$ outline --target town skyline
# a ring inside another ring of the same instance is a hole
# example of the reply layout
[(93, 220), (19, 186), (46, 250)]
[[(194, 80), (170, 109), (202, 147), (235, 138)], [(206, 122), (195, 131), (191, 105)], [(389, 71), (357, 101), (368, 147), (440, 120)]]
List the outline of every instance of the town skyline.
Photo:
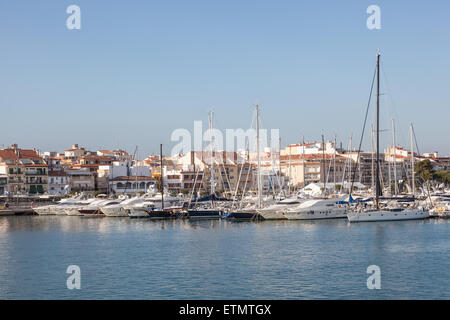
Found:
[[(280, 128), (282, 144), (299, 142), (304, 135), (307, 141), (320, 141), (322, 132), (328, 141), (336, 136), (346, 145), (352, 132), (355, 141), (359, 139), (378, 48), (382, 54), (381, 94), (382, 130), (390, 130), (390, 119), (396, 118), (399, 144), (407, 147), (409, 122), (414, 124), (419, 148), (425, 152), (438, 151), (446, 156), (450, 154), (449, 133), (447, 124), (450, 110), (446, 93), (450, 67), (450, 44), (445, 39), (450, 23), (446, 16), (450, 5), (445, 1), (436, 1), (433, 6), (407, 1), (377, 1), (381, 11), (381, 29), (369, 30), (366, 25), (367, 8), (373, 2), (334, 3), (310, 2), (287, 1), (283, 6), (267, 1), (259, 1), (257, 6), (236, 1), (221, 3), (200, 2), (188, 5), (180, 1), (176, 12), (169, 4), (138, 2), (133, 6), (77, 0), (82, 21), (80, 30), (68, 30), (66, 25), (68, 1), (56, 4), (51, 2), (27, 3), (20, 1), (1, 5), (0, 32), (5, 50), (1, 50), (2, 74), (0, 85), (5, 89), (0, 104), (5, 119), (20, 119), (20, 126), (14, 121), (3, 121), (0, 130), (1, 143), (7, 146), (13, 143), (26, 147), (40, 146), (44, 150), (63, 150), (67, 144), (79, 143), (90, 148), (113, 148), (121, 146), (132, 151), (137, 144), (146, 154), (157, 153), (160, 142), (169, 147), (171, 133), (178, 128), (190, 129), (195, 120), (207, 121), (208, 110), (216, 111), (218, 128), (249, 128), (254, 103), (260, 103), (263, 128)], [(366, 134), (364, 149), (370, 149), (370, 137)], [(381, 137), (390, 142), (390, 132), (384, 131)], [(372, 108), (368, 124), (374, 123)]]

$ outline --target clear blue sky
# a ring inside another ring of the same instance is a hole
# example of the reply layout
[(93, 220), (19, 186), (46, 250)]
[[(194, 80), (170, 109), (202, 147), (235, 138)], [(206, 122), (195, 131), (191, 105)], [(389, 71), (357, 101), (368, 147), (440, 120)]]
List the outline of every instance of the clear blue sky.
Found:
[[(414, 123), (420, 149), (424, 152), (438, 150), (444, 154), (450, 154), (450, 104), (449, 100), (450, 68), (450, 5), (449, 1), (362, 1), (298, 1), (233, 0), (221, 1), (105, 1), (97, 0), (11, 1), (1, 0), (0, 8), (0, 147), (14, 142), (24, 147), (62, 151), (75, 142), (93, 149), (122, 147), (132, 152), (137, 144), (142, 153), (158, 152), (159, 142), (171, 147), (170, 134), (176, 128), (192, 129), (194, 120), (207, 120), (207, 111), (215, 109), (218, 126), (222, 128), (248, 128), (255, 101), (260, 103), (264, 128), (280, 128), (283, 144), (296, 143), (303, 134), (307, 140), (319, 140), (322, 130), (327, 139), (332, 139), (335, 132), (345, 146), (352, 131), (355, 144), (359, 138), (372, 77), (377, 49), (381, 47), (383, 68), (382, 129), (390, 129), (391, 118), (396, 117), (399, 144), (409, 144), (408, 128), (410, 121)], [(369, 31), (366, 27), (366, 8), (372, 4), (380, 5), (382, 30)], [(82, 30), (66, 29), (66, 8), (72, 4), (80, 5)], [(384, 145), (390, 141), (391, 132), (383, 133)], [(365, 147), (371, 146), (367, 136)], [(384, 73), (390, 85), (387, 89)]]

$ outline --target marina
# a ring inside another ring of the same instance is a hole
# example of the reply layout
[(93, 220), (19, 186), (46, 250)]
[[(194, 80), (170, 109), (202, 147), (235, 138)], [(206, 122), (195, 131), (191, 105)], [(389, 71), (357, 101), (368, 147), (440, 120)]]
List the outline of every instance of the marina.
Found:
[[(291, 300), (450, 300), (450, 161), (448, 84), (450, 80), (449, 1), (438, 1), (432, 4), (392, 1), (373, 3), (322, 1), (276, 1), (135, 2), (83, 1), (63, 4), (50, 1), (28, 2), (16, 0), (2, 6), (2, 90), (0, 126), (0, 300), (138, 300), (151, 316), (162, 310), (165, 318), (291, 318), (280, 314), (291, 306), (296, 317), (305, 314), (307, 301), (292, 305)], [(341, 311), (334, 308), (319, 308), (315, 301), (309, 305), (314, 311)], [(342, 311), (345, 316), (355, 309), (344, 303)], [(376, 302), (364, 309), (386, 310)], [(401, 304), (402, 311), (415, 309)], [(133, 308), (119, 308), (125, 313)]]
[[(49, 216), (23, 216), (19, 217), (1, 217), (0, 225), (0, 298), (5, 299), (206, 299), (324, 299), (449, 299), (450, 278), (448, 273), (437, 270), (449, 270), (450, 240), (450, 220), (436, 219), (396, 222), (350, 223), (344, 219), (300, 221), (286, 221), (235, 222), (228, 220), (162, 220), (115, 218), (93, 218)], [(78, 265), (81, 270), (81, 290), (66, 290), (67, 265)], [(382, 274), (381, 290), (368, 290), (366, 268), (373, 264), (380, 266)]]

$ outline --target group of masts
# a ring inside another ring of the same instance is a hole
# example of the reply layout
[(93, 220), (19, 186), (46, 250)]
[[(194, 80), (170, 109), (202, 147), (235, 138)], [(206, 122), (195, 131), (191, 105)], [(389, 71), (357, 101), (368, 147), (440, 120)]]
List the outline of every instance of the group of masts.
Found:
[[(372, 146), (374, 145), (373, 132), (375, 131), (376, 144), (375, 159), (372, 158), (372, 186), (375, 192), (375, 206), (378, 210), (382, 192), (380, 158), (380, 52), (377, 53), (376, 76), (376, 130), (372, 130)], [(260, 126), (259, 105), (255, 104), (256, 122), (256, 145), (257, 167), (257, 209), (262, 208), (262, 195), (263, 187), (262, 185), (260, 149)], [(213, 197), (216, 192), (214, 137), (213, 131), (214, 123), (214, 114), (211, 110), (209, 114), (210, 144), (210, 193)], [(393, 162), (394, 194), (399, 195), (397, 168), (397, 158), (395, 124), (394, 119), (392, 119), (392, 140), (393, 146), (389, 152), (389, 163)], [(322, 158), (321, 179), (323, 183), (323, 189), (326, 196), (328, 177), (326, 167), (326, 145), (323, 133), (322, 135)], [(410, 127), (411, 135), (411, 185), (413, 196), (415, 195), (414, 156), (413, 130), (412, 123)], [(305, 142), (303, 136), (302, 155), (302, 161), (303, 165), (302, 172), (304, 185), (307, 177), (306, 170), (306, 165)], [(164, 198), (163, 165), (162, 143), (160, 146), (160, 160), (161, 174), (160, 178), (161, 194)], [(292, 169), (291, 165), (292, 149), (290, 146), (289, 151), (289, 167), (288, 196), (291, 192), (291, 185)], [(334, 140), (333, 169), (333, 177), (334, 183), (336, 186), (336, 156), (336, 134)], [(281, 177), (281, 140), (280, 138), (279, 152), (280, 150), (279, 169), (279, 173)], [(391, 166), (389, 165), (389, 188), (391, 195)], [(350, 196), (352, 191), (354, 179), (352, 177), (352, 185), (349, 190)], [(350, 168), (350, 175), (356, 176), (352, 170), (358, 170)], [(214, 202), (212, 199), (210, 207), (214, 208)], [(360, 161), (359, 149), (357, 162)], [(194, 182), (194, 191), (196, 186), (196, 182)], [(136, 173), (136, 185), (137, 183), (137, 171)]]

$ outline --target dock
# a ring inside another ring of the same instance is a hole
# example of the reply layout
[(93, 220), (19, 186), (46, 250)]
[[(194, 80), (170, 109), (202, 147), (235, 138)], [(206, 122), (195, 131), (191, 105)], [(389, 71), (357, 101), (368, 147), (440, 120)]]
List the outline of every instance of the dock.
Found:
[(3, 216), (11, 216), (15, 215), (14, 211), (10, 210), (0, 210), (0, 217)]
[(32, 208), (20, 207), (13, 208), (15, 207), (11, 208), (5, 209), (4, 210), (0, 210), (0, 217), (3, 216), (15, 216), (32, 215), (36, 215), (36, 214)]

